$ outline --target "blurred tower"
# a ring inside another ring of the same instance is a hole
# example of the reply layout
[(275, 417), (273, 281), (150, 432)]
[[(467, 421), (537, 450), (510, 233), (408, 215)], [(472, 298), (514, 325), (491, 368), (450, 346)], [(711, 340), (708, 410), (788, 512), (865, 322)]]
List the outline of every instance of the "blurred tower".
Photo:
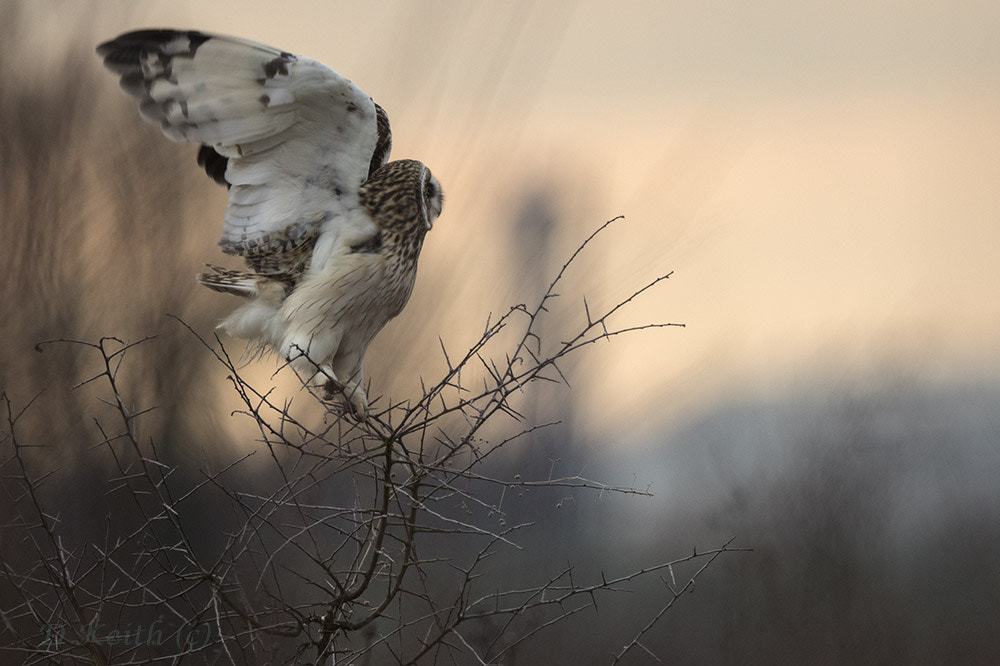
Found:
[(517, 217), (511, 229), (510, 245), (511, 255), (511, 264), (520, 268), (515, 279), (514, 286), (519, 294), (532, 297), (541, 293), (551, 278), (549, 271), (551, 261), (551, 240), (558, 222), (556, 209), (555, 194), (552, 189), (539, 186), (525, 192), (521, 199)]
[[(553, 235), (558, 223), (556, 197), (552, 188), (540, 184), (525, 191), (521, 198), (509, 239), (510, 265), (516, 268), (511, 281), (511, 287), (515, 295), (515, 301), (527, 303), (529, 309), (541, 297), (551, 280), (552, 246)], [(541, 409), (537, 387), (530, 389), (524, 414), (529, 423), (537, 423)], [(535, 331), (544, 342), (548, 339), (546, 333), (553, 328), (545, 316), (535, 323)]]
[[(515, 302), (525, 303), (531, 311), (545, 293), (566, 257), (555, 254), (560, 223), (560, 209), (557, 190), (552, 185), (536, 185), (525, 189), (519, 200), (508, 241), (509, 264), (512, 268), (511, 285)], [(526, 388), (521, 410), (527, 427), (559, 420), (559, 425), (545, 428), (532, 435), (528, 445), (517, 449), (520, 453), (519, 468), (521, 472), (543, 477), (550, 473), (552, 459), (560, 457), (562, 448), (572, 443), (575, 406), (575, 395), (566, 387), (557, 387), (547, 382), (537, 382)], [(532, 328), (541, 341), (542, 354), (551, 349), (565, 328), (560, 320), (562, 308), (552, 306), (538, 318)], [(523, 466), (529, 463), (538, 466), (531, 470)]]

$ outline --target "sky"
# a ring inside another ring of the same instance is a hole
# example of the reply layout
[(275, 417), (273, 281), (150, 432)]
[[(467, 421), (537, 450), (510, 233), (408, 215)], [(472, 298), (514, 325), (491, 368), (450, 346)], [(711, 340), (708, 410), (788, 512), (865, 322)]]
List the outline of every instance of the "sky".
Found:
[[(487, 316), (542, 289), (513, 279), (538, 259), (527, 246), (508, 251), (525, 192), (544, 191), (560, 226), (551, 251), (559, 259), (608, 218), (625, 216), (574, 282), (593, 304), (610, 304), (666, 271), (674, 275), (620, 320), (623, 325), (659, 321), (685, 324), (596, 349), (574, 369), (582, 420), (599, 435), (653, 415), (673, 423), (742, 395), (780, 395), (804, 386), (828, 386), (857, 381), (892, 368), (927, 383), (996, 382), (1000, 375), (1000, 5), (989, 2), (570, 2), (171, 2), (99, 2), (102, 39), (138, 27), (181, 27), (236, 34), (320, 60), (355, 81), (390, 112), (396, 157), (416, 157), (429, 165), (447, 193), (444, 214), (428, 238), (412, 304), (371, 347), (377, 354), (424, 317), (425, 330), (455, 346), (471, 343)], [(77, 8), (70, 4), (36, 18), (40, 27), (60, 23)]]

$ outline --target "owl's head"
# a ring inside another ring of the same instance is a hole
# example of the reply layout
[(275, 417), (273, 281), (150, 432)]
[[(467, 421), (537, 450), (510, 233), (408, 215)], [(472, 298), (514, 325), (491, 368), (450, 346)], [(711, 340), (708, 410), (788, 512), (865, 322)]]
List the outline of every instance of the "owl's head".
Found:
[(423, 233), (432, 228), (434, 221), (441, 215), (443, 204), (443, 194), (440, 184), (425, 165), (416, 160), (397, 160), (389, 163), (379, 168), (360, 189), (360, 202), (380, 227), (406, 233)]

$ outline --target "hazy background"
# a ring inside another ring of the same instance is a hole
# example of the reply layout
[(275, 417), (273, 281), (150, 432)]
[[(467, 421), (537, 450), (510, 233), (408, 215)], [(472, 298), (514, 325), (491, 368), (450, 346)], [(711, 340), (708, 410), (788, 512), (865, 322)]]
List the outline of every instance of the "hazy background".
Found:
[[(536, 407), (566, 421), (557, 433), (522, 448), (522, 465), (573, 473), (651, 488), (653, 500), (577, 496), (557, 512), (545, 503), (523, 508), (560, 540), (538, 547), (535, 557), (635, 564), (735, 536), (757, 552), (722, 564), (661, 630), (659, 653), (693, 663), (984, 661), (998, 650), (1000, 521), (1000, 70), (1000, 4), (987, 2), (688, 3), (458, 2), (171, 2), (0, 2), (2, 248), (0, 385), (23, 401), (44, 385), (57, 398), (93, 368), (66, 350), (31, 351), (41, 339), (161, 336), (135, 366), (136, 391), (161, 406), (158, 435), (201, 457), (251, 444), (233, 418), (224, 375), (165, 312), (179, 315), (206, 336), (232, 303), (193, 284), (201, 263), (215, 262), (225, 194), (194, 167), (194, 147), (172, 145), (144, 122), (93, 53), (95, 43), (137, 27), (183, 27), (241, 35), (321, 60), (353, 80), (390, 112), (396, 156), (422, 159), (446, 190), (445, 212), (427, 239), (413, 301), (372, 345), (366, 365), (374, 385), (397, 397), (442, 371), (436, 336), (458, 351), (477, 339), (488, 314), (536, 297), (576, 244), (607, 218), (627, 216), (573, 276), (573, 287), (593, 306), (611, 303), (661, 273), (676, 271), (663, 288), (638, 303), (621, 324), (668, 321), (687, 324), (595, 348), (570, 370), (574, 389)], [(602, 635), (564, 630), (547, 645), (559, 655), (606, 653)], [(87, 432), (67, 411), (48, 415), (53, 432)], [(594, 616), (614, 647), (629, 637), (611, 618)], [(566, 292), (564, 317), (583, 317), (579, 293)], [(248, 371), (266, 383), (275, 365), (266, 360)], [(81, 455), (69, 437), (59, 455)]]

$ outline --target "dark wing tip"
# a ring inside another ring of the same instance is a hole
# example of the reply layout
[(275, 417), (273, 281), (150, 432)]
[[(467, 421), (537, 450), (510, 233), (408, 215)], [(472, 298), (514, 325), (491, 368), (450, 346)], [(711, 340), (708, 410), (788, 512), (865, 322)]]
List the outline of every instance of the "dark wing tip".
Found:
[(230, 186), (230, 183), (225, 179), (225, 175), (228, 164), (228, 158), (216, 151), (212, 146), (206, 145), (202, 145), (199, 150), (197, 156), (197, 161), (198, 165), (203, 167), (206, 173), (218, 184), (223, 185)]
[(373, 101), (376, 112), (376, 118), (377, 140), (375, 149), (370, 162), (368, 178), (370, 178), (380, 167), (387, 163), (392, 145), (391, 129), (387, 113), (381, 106)]
[(103, 58), (105, 66), (116, 73), (122, 73), (138, 66), (144, 53), (154, 52), (166, 56), (180, 56), (193, 57), (201, 44), (211, 39), (211, 35), (193, 30), (159, 29), (144, 29), (125, 33), (96, 47), (96, 53)]

